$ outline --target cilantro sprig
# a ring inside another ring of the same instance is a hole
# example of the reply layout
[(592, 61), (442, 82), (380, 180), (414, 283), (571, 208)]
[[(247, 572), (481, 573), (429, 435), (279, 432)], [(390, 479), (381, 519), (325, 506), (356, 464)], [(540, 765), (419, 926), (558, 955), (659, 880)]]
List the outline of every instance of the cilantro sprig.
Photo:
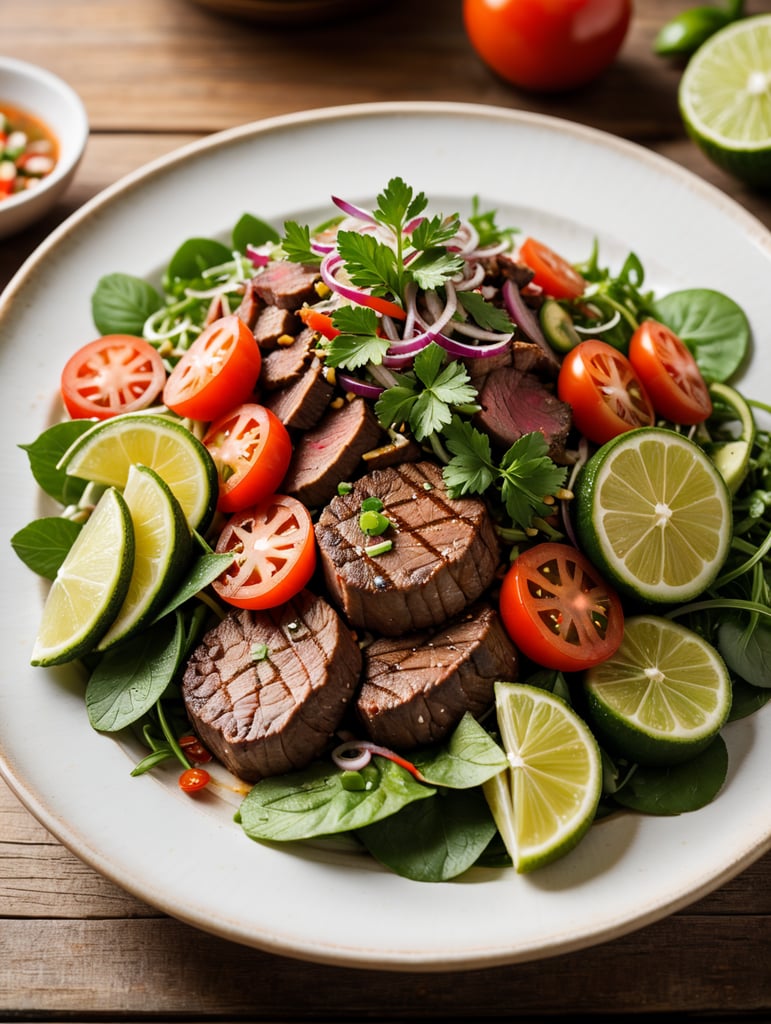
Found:
[(421, 441), (440, 431), (452, 421), (454, 409), (470, 413), (478, 410), (475, 400), (477, 393), (464, 366), (454, 360), (446, 364), (444, 350), (436, 342), (432, 342), (415, 356), (412, 374), (394, 374), (398, 384), (385, 390), (376, 403), (375, 411), (381, 423), (386, 429), (395, 425), (406, 423), (416, 440)]
[(550, 496), (554, 497), (564, 485), (567, 473), (566, 468), (556, 466), (549, 456), (547, 442), (538, 430), (520, 437), (497, 462), (494, 458), (489, 437), (456, 415), (443, 430), (444, 442), (453, 456), (443, 470), (443, 475), (450, 497), (459, 497), (468, 494), (480, 495), (495, 487), (512, 522), (523, 529), (529, 529), (534, 516), (548, 515), (554, 508), (543, 499)]

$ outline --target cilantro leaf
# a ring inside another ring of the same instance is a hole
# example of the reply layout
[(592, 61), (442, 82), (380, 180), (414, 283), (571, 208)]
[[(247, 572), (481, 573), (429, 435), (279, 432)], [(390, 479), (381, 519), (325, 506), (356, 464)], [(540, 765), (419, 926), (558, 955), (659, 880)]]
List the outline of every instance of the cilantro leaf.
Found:
[(409, 422), (410, 414), (416, 400), (415, 391), (411, 381), (406, 384), (398, 384), (387, 389), (381, 394), (375, 405), (375, 412), (381, 425), (386, 429), (394, 426), (398, 427)]
[(467, 494), (483, 494), (490, 486), (496, 477), (497, 469), (493, 460), (489, 436), (473, 427), (469, 422), (455, 415), (444, 432), (445, 445), (454, 456), (443, 470), (443, 475), (450, 497), (455, 498)]
[(370, 363), (380, 364), (390, 344), (387, 338), (377, 336), (378, 318), (374, 310), (367, 307), (343, 306), (333, 312), (332, 318), (334, 326), (341, 332), (330, 341), (326, 349), (326, 361), (328, 365), (353, 370)]
[(427, 197), (421, 192), (416, 195), (411, 187), (406, 184), (399, 176), (391, 179), (383, 191), (377, 198), (377, 206), (374, 212), (375, 218), (381, 223), (393, 229), (397, 236), (401, 234), (406, 223), (420, 215), (427, 206)]
[(485, 330), (492, 330), (504, 333), (510, 333), (514, 331), (515, 327), (505, 310), (495, 306), (489, 302), (478, 292), (460, 291), (457, 294), (458, 301), (465, 311), (476, 323), (480, 327)]
[(426, 218), (420, 221), (413, 230), (411, 237), (412, 244), (416, 250), (426, 250), (445, 245), (457, 234), (460, 225), (459, 216), (455, 213), (452, 217), (444, 218), (438, 215), (431, 218)]
[(548, 445), (540, 431), (534, 431), (519, 438), (502, 457), (500, 469), (502, 479), (501, 495), (509, 515), (514, 523), (523, 527), (529, 526), (533, 515), (548, 515), (554, 508), (543, 501), (544, 497), (555, 494), (565, 482), (567, 469), (555, 465), (548, 454)]
[(417, 354), (414, 360), (414, 371), (416, 376), (439, 401), (449, 405), (465, 405), (473, 402), (477, 394), (476, 389), (469, 383), (470, 378), (466, 369), (461, 362), (452, 361), (444, 365), (445, 355), (444, 350), (436, 342), (432, 342)]
[(332, 320), (334, 325), (339, 331), (350, 334), (373, 335), (377, 332), (379, 320), (375, 311), (367, 307), (347, 305), (334, 310), (332, 314)]
[(422, 252), (409, 263), (408, 274), (422, 290), (434, 290), (442, 285), (462, 269), (464, 262), (463, 258), (450, 252), (443, 248), (434, 248)]
[(310, 229), (307, 225), (303, 226), (293, 221), (287, 221), (284, 225), (285, 234), (281, 244), (286, 257), (289, 261), (314, 266), (321, 264), (320, 256), (311, 249)]
[(474, 196), (472, 202), (472, 212), (468, 219), (479, 235), (478, 247), (483, 248), (495, 245), (503, 241), (511, 242), (514, 234), (520, 229), (512, 228), (499, 228), (496, 222), (496, 211), (492, 210), (484, 212), (480, 212), (479, 196)]
[(401, 296), (401, 279), (397, 255), (391, 247), (379, 241), (371, 235), (352, 231), (339, 231), (337, 238), (337, 249), (345, 264), (345, 270), (353, 284), (358, 287), (369, 288), (377, 288), (392, 292), (395, 296)]

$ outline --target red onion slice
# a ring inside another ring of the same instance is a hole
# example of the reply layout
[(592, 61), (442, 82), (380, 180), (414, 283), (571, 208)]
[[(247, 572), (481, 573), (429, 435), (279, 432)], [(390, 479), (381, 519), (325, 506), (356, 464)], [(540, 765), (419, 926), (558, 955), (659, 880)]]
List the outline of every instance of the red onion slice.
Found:
[(369, 383), (361, 380), (346, 373), (338, 373), (336, 374), (337, 380), (344, 389), (360, 397), (373, 400), (378, 399), (385, 389), (382, 386)]
[(526, 305), (517, 286), (508, 278), (503, 285), (502, 292), (505, 304), (511, 318), (520, 328), (530, 341), (538, 345), (555, 365), (559, 365), (559, 360), (551, 347), (548, 343), (533, 313)]

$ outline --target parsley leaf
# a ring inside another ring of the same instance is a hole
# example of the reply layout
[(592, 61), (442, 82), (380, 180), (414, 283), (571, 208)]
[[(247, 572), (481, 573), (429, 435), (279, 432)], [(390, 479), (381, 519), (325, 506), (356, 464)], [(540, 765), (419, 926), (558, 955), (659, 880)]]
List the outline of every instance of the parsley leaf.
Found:
[(311, 245), (309, 225), (302, 226), (293, 221), (287, 221), (284, 225), (285, 235), (281, 244), (286, 257), (289, 261), (314, 266), (320, 265), (320, 256), (312, 250)]
[(412, 245), (419, 250), (425, 250), (446, 245), (458, 232), (460, 225), (459, 216), (456, 214), (451, 217), (445, 218), (438, 216), (421, 220), (414, 229), (411, 236)]
[(476, 399), (476, 389), (469, 383), (470, 379), (465, 367), (460, 362), (452, 361), (444, 366), (446, 353), (440, 346), (432, 342), (416, 355), (413, 366), (414, 377), (404, 374), (397, 377), (397, 385), (386, 390), (380, 397), (376, 405), (376, 413), (381, 423), (387, 428), (396, 424), (407, 422), (416, 440), (422, 441), (451, 422), (453, 417), (452, 408), (467, 407)]
[(391, 247), (379, 241), (371, 235), (353, 231), (340, 231), (337, 236), (337, 249), (345, 264), (345, 270), (352, 283), (358, 287), (383, 289), (397, 296), (401, 296), (401, 277), (396, 253)]
[(538, 430), (524, 435), (515, 442), (496, 465), (488, 436), (455, 415), (444, 431), (445, 444), (454, 455), (442, 473), (451, 498), (467, 494), (482, 494), (495, 484), (509, 516), (514, 524), (525, 529), (530, 526), (534, 515), (547, 515), (554, 508), (544, 501), (545, 497), (555, 494), (564, 483), (567, 473), (566, 468), (556, 466), (548, 455), (548, 446), (542, 434)]
[(422, 252), (409, 263), (409, 275), (422, 290), (434, 290), (439, 287), (463, 268), (464, 261), (462, 257), (455, 255), (443, 248), (434, 248)]
[(514, 235), (518, 230), (514, 228), (499, 228), (496, 222), (496, 211), (492, 210), (484, 212), (480, 212), (479, 196), (474, 196), (472, 202), (472, 212), (469, 217), (469, 221), (479, 234), (479, 247), (484, 248), (492, 246), (504, 241), (511, 243)]
[(478, 292), (460, 291), (457, 294), (458, 301), (468, 315), (472, 317), (478, 326), (485, 330), (492, 330), (510, 333), (514, 331), (515, 327), (505, 310), (495, 306), (489, 302)]
[(416, 194), (399, 176), (391, 179), (383, 191), (377, 198), (378, 205), (374, 212), (375, 218), (381, 223), (391, 228), (397, 235), (401, 235), (406, 223), (419, 216), (425, 210), (428, 200), (423, 192)]
[(364, 366), (368, 363), (380, 364), (390, 344), (389, 339), (377, 336), (378, 318), (374, 310), (366, 307), (342, 306), (334, 312), (332, 318), (334, 326), (341, 332), (330, 341), (326, 350), (327, 365), (353, 370)]

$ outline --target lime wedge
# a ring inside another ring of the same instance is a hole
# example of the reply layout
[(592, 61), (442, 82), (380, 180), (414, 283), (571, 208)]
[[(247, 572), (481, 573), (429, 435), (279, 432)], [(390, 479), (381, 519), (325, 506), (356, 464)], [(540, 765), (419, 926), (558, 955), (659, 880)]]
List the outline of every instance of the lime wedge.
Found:
[(679, 88), (680, 111), (688, 133), (712, 161), (734, 175), (755, 185), (771, 185), (771, 15), (767, 14), (736, 21), (713, 35), (694, 53), (683, 74)]
[(728, 553), (732, 532), (731, 501), (726, 484), (708, 455), (695, 443), (673, 430), (648, 426), (618, 436), (599, 449), (586, 464), (576, 483), (576, 524), (582, 548), (601, 573), (623, 593), (654, 603), (671, 603), (693, 599), (704, 591), (717, 575)]
[(111, 488), (105, 491), (78, 535), (59, 569), (50, 589), (44, 606), (41, 623), (31, 657), (31, 665), (48, 666), (75, 660), (93, 649), (107, 630), (121, 606), (129, 587), (134, 559), (134, 539), (132, 522), (126, 501), (116, 489)]
[(98, 644), (98, 649), (103, 651), (129, 636), (148, 622), (166, 599), (188, 562), (192, 546), (190, 531), (180, 506), (169, 487), (153, 470), (143, 466), (131, 466), (123, 495), (131, 515), (135, 541), (135, 554), (132, 574), (127, 594), (116, 618)]
[(120, 488), (125, 487), (131, 465), (149, 466), (168, 484), (179, 503), (191, 528), (203, 532), (212, 519), (218, 493), (218, 482), (216, 466), (204, 445), (178, 420), (147, 413), (128, 413), (99, 422), (79, 437), (63, 455), (59, 465), (68, 475)]
[(528, 872), (558, 859), (575, 847), (592, 824), (601, 795), (602, 781), (601, 755), (595, 738), (585, 723), (565, 701), (548, 691), (527, 684), (500, 682), (495, 683), (497, 720), (510, 768), (485, 783), (483, 788), (494, 819), (517, 872)]
[(637, 616), (627, 620), (624, 639), (617, 653), (601, 664), (587, 671), (584, 680), (589, 715), (599, 735), (606, 738), (617, 753), (633, 762), (650, 765), (672, 765), (688, 760), (706, 748), (724, 725), (731, 707), (732, 689), (728, 671), (717, 651), (696, 633), (672, 621), (654, 616)]

